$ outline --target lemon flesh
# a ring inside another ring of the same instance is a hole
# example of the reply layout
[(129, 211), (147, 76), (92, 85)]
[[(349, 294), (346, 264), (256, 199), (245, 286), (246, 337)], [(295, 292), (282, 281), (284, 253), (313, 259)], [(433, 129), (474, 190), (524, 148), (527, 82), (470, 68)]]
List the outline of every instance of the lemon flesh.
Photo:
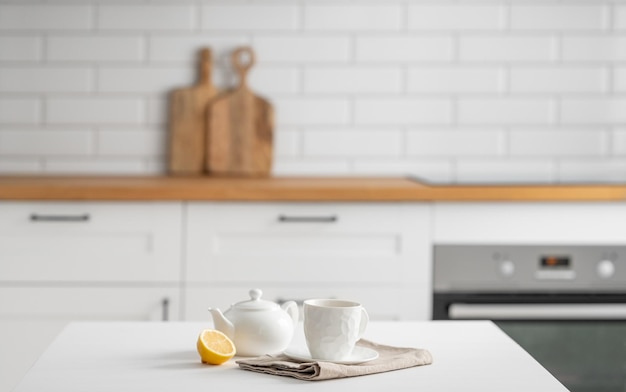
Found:
[(233, 357), (236, 353), (236, 349), (234, 343), (223, 333), (221, 331), (209, 329), (205, 329), (199, 335), (197, 343), (197, 349), (203, 363), (218, 365), (227, 361)]

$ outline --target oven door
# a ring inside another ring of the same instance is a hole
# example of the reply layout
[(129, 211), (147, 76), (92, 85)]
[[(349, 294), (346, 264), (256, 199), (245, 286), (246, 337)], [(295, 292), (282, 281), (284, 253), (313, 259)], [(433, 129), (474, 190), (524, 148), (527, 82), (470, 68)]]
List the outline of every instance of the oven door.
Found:
[(528, 352), (572, 392), (626, 392), (626, 294), (611, 294), (589, 295), (560, 293), (556, 295), (540, 294), (513, 294), (491, 293), (486, 294), (456, 293), (434, 293), (433, 319), (480, 319), (493, 320), (499, 327)]

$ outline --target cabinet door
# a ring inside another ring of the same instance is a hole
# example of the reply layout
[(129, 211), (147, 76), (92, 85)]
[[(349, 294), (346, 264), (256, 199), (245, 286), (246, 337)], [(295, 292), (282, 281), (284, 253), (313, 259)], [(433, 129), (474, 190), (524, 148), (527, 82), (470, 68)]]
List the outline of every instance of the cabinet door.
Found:
[(174, 286), (156, 288), (84, 287), (0, 287), (0, 391), (10, 391), (17, 383), (66, 324), (71, 321), (80, 320), (134, 320), (138, 321), (161, 320), (165, 317), (171, 320), (179, 320), (179, 287)]
[(126, 281), (169, 282), (178, 281), (180, 277), (181, 203), (147, 203), (35, 202), (2, 202), (0, 206), (0, 281), (50, 281), (75, 282), (80, 281), (115, 282)]

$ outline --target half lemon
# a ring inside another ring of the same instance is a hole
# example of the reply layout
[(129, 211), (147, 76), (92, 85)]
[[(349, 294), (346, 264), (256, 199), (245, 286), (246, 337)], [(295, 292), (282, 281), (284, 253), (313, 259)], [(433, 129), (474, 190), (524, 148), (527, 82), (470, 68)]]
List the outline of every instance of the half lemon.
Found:
[(197, 341), (197, 349), (203, 363), (218, 365), (227, 361), (233, 357), (236, 353), (236, 347), (230, 338), (220, 331), (211, 329), (205, 329), (200, 334)]

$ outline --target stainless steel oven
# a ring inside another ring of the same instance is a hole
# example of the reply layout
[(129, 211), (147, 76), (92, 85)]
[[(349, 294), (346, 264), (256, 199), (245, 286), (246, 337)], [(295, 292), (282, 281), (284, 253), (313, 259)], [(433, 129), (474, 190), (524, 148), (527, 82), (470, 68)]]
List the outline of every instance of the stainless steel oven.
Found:
[(573, 392), (626, 392), (626, 246), (594, 245), (469, 245), (441, 244), (434, 247), (433, 319), (488, 319), (494, 322)]

